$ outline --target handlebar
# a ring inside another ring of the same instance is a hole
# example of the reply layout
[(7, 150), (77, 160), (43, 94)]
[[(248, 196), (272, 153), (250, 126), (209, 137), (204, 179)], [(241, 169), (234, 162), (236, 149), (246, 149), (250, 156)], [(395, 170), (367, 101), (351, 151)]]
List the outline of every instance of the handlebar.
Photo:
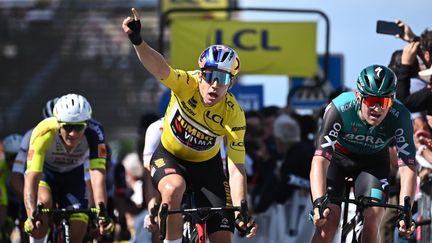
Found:
[[(72, 214), (79, 213), (84, 213), (90, 216), (93, 216), (101, 218), (109, 219), (106, 209), (105, 204), (102, 202), (99, 203), (99, 208), (79, 209), (72, 209), (60, 208), (54, 209), (48, 208), (44, 208), (44, 206), (42, 203), (38, 203), (36, 208), (32, 215), (32, 222), (34, 225), (37, 221), (41, 221), (40, 217), (44, 215), (53, 216), (58, 217), (64, 219), (68, 219)], [(106, 222), (109, 223), (109, 221)]]
[[(222, 211), (234, 211), (232, 212), (238, 211), (242, 221), (246, 223), (246, 225), (250, 218), (248, 212), (248, 208), (246, 200), (242, 200), (240, 207), (206, 207), (187, 209), (168, 209), (168, 204), (163, 203), (161, 209), (159, 213), (160, 225), (160, 232), (159, 239), (164, 241), (166, 234), (166, 220), (169, 214), (178, 214), (189, 215), (195, 219), (200, 223), (204, 223), (213, 215)], [(250, 231), (252, 227), (250, 227), (246, 230), (241, 230), (245, 232), (243, 233), (239, 230), (241, 234), (246, 235)], [(154, 207), (153, 206), (152, 211)]]

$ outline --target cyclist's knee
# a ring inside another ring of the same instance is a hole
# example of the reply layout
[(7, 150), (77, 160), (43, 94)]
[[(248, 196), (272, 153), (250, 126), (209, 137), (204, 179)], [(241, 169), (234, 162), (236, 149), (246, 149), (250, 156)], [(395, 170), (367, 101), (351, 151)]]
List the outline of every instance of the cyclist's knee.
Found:
[(164, 201), (170, 205), (174, 204), (179, 205), (180, 205), (182, 198), (183, 195), (185, 191), (186, 187), (184, 180), (181, 176), (173, 174), (165, 177), (161, 180), (158, 186), (158, 188), (162, 197), (163, 201)]
[(380, 225), (381, 222), (385, 212), (384, 208), (376, 207), (372, 207), (365, 209), (365, 211), (363, 212), (364, 218), (365, 223), (364, 221), (365, 226), (369, 225), (372, 227), (377, 228), (377, 225)]

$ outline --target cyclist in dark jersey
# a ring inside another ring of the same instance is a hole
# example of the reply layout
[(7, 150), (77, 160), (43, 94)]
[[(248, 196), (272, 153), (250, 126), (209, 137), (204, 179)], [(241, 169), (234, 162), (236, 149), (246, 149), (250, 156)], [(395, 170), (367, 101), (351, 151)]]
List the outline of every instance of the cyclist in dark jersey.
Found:
[[(357, 92), (344, 92), (337, 97), (327, 106), (324, 116), (322, 126), (316, 138), (316, 150), (312, 162), (310, 176), (312, 197), (314, 208), (314, 215), (313, 222), (317, 226), (312, 242), (332, 242), (336, 232), (341, 212), (340, 205), (328, 204), (321, 219), (319, 211), (325, 199), (326, 188), (330, 185), (334, 189), (332, 193), (335, 197), (342, 197), (345, 189), (344, 177), (353, 177), (355, 184), (355, 196), (370, 196), (381, 202), (385, 202), (387, 192), (389, 169), (389, 144), (395, 142), (397, 148), (399, 160), (398, 161), (401, 180), (400, 202), (402, 203), (405, 196), (414, 197), (416, 183), (415, 156), (415, 148), (413, 140), (413, 129), (409, 111), (403, 104), (394, 98), (397, 80), (395, 74), (385, 66), (373, 65), (362, 70), (357, 81)], [(364, 225), (362, 237), (362, 242), (379, 242), (378, 230), (384, 213), (384, 208), (378, 207), (371, 207), (364, 211)], [(405, 227), (405, 223), (402, 219), (399, 226), (400, 233), (407, 236), (414, 230), (414, 226), (408, 229)]]

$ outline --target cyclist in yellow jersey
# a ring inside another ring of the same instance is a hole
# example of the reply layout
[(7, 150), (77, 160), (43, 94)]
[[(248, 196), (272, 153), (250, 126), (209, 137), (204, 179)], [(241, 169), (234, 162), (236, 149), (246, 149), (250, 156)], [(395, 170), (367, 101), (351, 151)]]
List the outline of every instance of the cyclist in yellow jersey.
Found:
[[(229, 47), (221, 45), (211, 45), (201, 55), (198, 61), (200, 70), (192, 71), (185, 71), (171, 68), (160, 54), (145, 43), (140, 36), (141, 25), (137, 11), (132, 7), (133, 17), (127, 17), (123, 22), (122, 27), (129, 37), (143, 66), (154, 76), (171, 89), (171, 98), (165, 115), (161, 143), (153, 155), (151, 162), (151, 172), (153, 184), (161, 194), (162, 203), (167, 203), (170, 208), (179, 208), (186, 185), (196, 193), (197, 207), (206, 206), (240, 206), (241, 200), (246, 200), (246, 177), (244, 168), (245, 150), (244, 146), (245, 120), (244, 112), (238, 104), (235, 98), (228, 90), (235, 82), (240, 68), (240, 60), (236, 52)], [(231, 242), (232, 234), (234, 227), (234, 215), (230, 213), (216, 215), (207, 222), (207, 232), (211, 242)], [(181, 242), (181, 215), (169, 215), (167, 223), (166, 242)], [(235, 164), (235, 169), (230, 171), (229, 180), (224, 176), (222, 163), (219, 153), (221, 139), (227, 137), (228, 151), (228, 160)], [(254, 221), (244, 222), (240, 219), (239, 226), (243, 228), (249, 227), (251, 229), (247, 237), (253, 237), (256, 233), (256, 227)], [(230, 192), (229, 185), (236, 185)]]
[[(40, 122), (34, 129), (31, 136), (29, 149), (27, 157), (27, 167), (24, 185), (24, 201), (28, 218), (25, 224), (26, 231), (34, 237), (34, 242), (43, 242), (48, 230), (47, 218), (31, 219), (38, 203), (43, 203), (45, 207), (51, 208), (56, 205), (61, 208), (87, 208), (87, 201), (85, 197), (86, 187), (84, 180), (84, 163), (87, 158), (90, 162), (90, 178), (93, 191), (93, 199), (97, 206), (101, 202), (106, 203), (105, 174), (106, 151), (104, 133), (102, 125), (91, 118), (92, 111), (89, 103), (83, 96), (75, 94), (70, 94), (60, 97), (54, 107), (54, 117), (47, 118)], [(73, 214), (70, 219), (72, 242), (82, 242), (87, 228), (88, 216), (81, 214)], [(105, 234), (113, 229), (113, 224), (108, 220), (104, 222), (100, 220), (100, 233)]]

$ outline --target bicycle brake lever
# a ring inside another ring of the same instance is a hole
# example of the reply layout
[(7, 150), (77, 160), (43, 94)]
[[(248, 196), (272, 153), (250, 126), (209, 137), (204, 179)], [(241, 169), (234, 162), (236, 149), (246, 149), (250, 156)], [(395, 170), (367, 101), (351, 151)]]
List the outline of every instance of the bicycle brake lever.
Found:
[(404, 215), (403, 219), (405, 223), (406, 227), (406, 229), (410, 229), (412, 221), (411, 205), (410, 198), (409, 196), (405, 196), (404, 199), (404, 205), (403, 207)]
[(161, 210), (159, 214), (160, 222), (160, 233), (159, 238), (160, 240), (164, 240), (165, 239), (166, 229), (166, 221), (168, 213), (168, 204), (164, 203), (162, 206)]
[(150, 220), (152, 224), (156, 224), (157, 223), (155, 219), (157, 216), (157, 214), (159, 210), (160, 205), (157, 203), (155, 203), (151, 209), (150, 212)]

